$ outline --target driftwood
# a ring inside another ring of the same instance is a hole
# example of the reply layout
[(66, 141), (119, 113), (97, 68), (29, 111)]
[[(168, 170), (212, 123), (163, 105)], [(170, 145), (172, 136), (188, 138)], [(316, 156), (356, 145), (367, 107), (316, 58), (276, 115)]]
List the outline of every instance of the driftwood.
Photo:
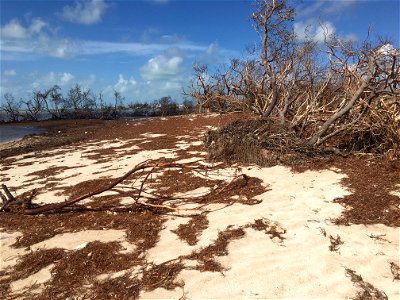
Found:
[(3, 204), (0, 209), (0, 212), (7, 208), (11, 202), (16, 201), (16, 200), (9, 190), (6, 185), (2, 184), (1, 187), (2, 191), (0, 191), (0, 196), (3, 202)]
[(144, 189), (146, 182), (153, 173), (163, 169), (174, 168), (185, 169), (199, 173), (202, 167), (206, 173), (201, 175), (207, 176), (207, 166), (198, 166), (193, 163), (189, 164), (183, 164), (155, 161), (146, 161), (137, 165), (125, 174), (113, 180), (108, 184), (97, 189), (59, 203), (55, 203), (40, 205), (31, 203), (33, 198), (36, 194), (35, 189), (28, 198), (22, 200), (14, 198), (5, 185), (1, 186), (6, 196), (1, 194), (6, 201), (3, 200), (3, 204), (0, 211), (6, 211), (6, 208), (11, 205), (19, 205), (18, 209), (13, 211), (27, 215), (32, 215), (48, 213), (65, 212), (94, 211), (102, 210), (117, 211), (126, 211), (132, 209), (132, 206), (106, 205), (99, 207), (92, 207), (79, 204), (82, 201), (110, 190), (116, 190), (115, 187), (129, 178), (136, 176), (143, 179), (139, 188), (132, 188), (136, 195), (129, 194), (135, 201), (134, 205), (140, 205), (152, 208), (159, 208), (166, 209), (170, 211), (187, 210), (197, 210), (205, 205), (200, 205), (195, 208), (187, 208), (177, 207), (170, 205), (152, 203), (145, 201), (145, 197), (149, 200), (158, 200), (162, 202), (169, 200), (177, 200), (176, 203), (201, 203), (204, 198), (212, 193), (216, 195), (220, 194), (241, 181), (247, 184), (247, 175), (242, 175), (236, 176), (228, 183), (216, 188), (211, 192), (201, 197), (190, 197), (186, 198), (176, 197), (167, 197), (160, 195), (152, 197), (147, 197), (143, 196)]

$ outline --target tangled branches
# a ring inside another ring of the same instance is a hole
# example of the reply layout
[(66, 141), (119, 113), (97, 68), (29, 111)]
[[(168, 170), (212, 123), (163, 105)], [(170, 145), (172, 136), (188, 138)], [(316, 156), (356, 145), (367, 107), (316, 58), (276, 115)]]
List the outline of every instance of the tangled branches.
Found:
[(370, 152), (375, 153), (385, 153), (392, 158), (400, 157), (400, 102), (382, 98), (374, 106), (369, 106), (369, 114), (356, 126), (350, 129), (350, 134), (342, 134), (340, 138), (342, 143), (354, 151)]
[[(140, 206), (149, 208), (160, 209), (164, 211), (198, 211), (208, 204), (204, 201), (211, 196), (218, 196), (237, 188), (247, 184), (247, 176), (243, 175), (236, 176), (228, 183), (224, 183), (214, 187), (211, 191), (200, 196), (178, 197), (160, 195), (146, 191), (145, 188), (151, 176), (161, 171), (174, 169), (189, 172), (197, 172), (200, 176), (207, 177), (211, 167), (200, 164), (196, 165), (195, 163), (183, 164), (160, 161), (146, 161), (137, 165), (121, 177), (112, 180), (106, 184), (102, 181), (103, 184), (96, 189), (66, 200), (63, 202), (40, 205), (36, 204), (32, 201), (36, 194), (35, 190), (31, 192), (29, 196), (14, 197), (5, 185), (2, 185), (3, 192), (0, 192), (3, 203), (0, 209), (0, 212), (10, 212), (28, 215), (34, 215), (38, 214), (81, 211), (107, 210), (116, 212), (131, 211), (136, 207)], [(96, 201), (97, 199), (92, 197), (100, 195), (108, 191), (118, 192), (121, 196), (128, 196), (133, 200), (133, 204), (129, 205), (115, 204), (117, 205), (98, 205), (94, 208), (92, 205), (82, 204), (84, 200), (90, 199)], [(125, 182), (132, 183), (131, 188), (128, 192), (119, 190), (117, 186)], [(191, 208), (184, 208), (183, 205), (196, 204)]]
[(241, 59), (232, 59), (230, 65), (209, 74), (207, 67), (195, 67), (195, 75), (190, 90), (185, 94), (197, 100), (200, 106), (217, 109), (225, 108), (249, 110), (263, 118), (277, 119), (284, 127), (294, 131), (297, 138), (305, 141), (311, 147), (333, 147), (351, 150), (384, 153), (400, 158), (399, 142), (400, 138), (400, 95), (398, 86), (400, 81), (400, 51), (387, 41), (381, 40), (373, 43), (367, 40), (359, 44), (342, 38), (329, 31), (328, 27), (323, 24), (319, 24), (324, 35), (325, 43), (318, 43), (305, 32), (305, 38), (299, 40), (293, 27), (293, 9), (287, 6), (285, 0), (259, 0), (252, 16), (254, 26), (260, 38), (260, 46), (250, 50), (248, 56)]

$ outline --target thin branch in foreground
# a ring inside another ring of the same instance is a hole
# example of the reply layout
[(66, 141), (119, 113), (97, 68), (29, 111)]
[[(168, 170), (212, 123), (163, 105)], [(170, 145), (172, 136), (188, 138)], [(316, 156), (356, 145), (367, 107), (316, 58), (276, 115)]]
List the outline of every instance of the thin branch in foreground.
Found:
[[(163, 161), (146, 161), (137, 165), (121, 177), (120, 176), (104, 186), (97, 189), (72, 198), (60, 203), (54, 203), (42, 205), (33, 204), (32, 199), (37, 194), (33, 191), (28, 199), (21, 201), (15, 201), (10, 192), (11, 198), (3, 205), (2, 209), (13, 202), (16, 206), (22, 204), (16, 212), (28, 215), (33, 215), (46, 213), (67, 212), (108, 210), (113, 211), (131, 211), (136, 205), (165, 209), (172, 211), (194, 211), (202, 208), (208, 204), (203, 202), (210, 195), (214, 196), (219, 195), (224, 192), (228, 192), (236, 187), (247, 184), (247, 176), (243, 175), (235, 176), (230, 182), (216, 188), (208, 193), (201, 196), (187, 197), (176, 197), (149, 194), (157, 197), (149, 197), (142, 194), (148, 194), (144, 191), (146, 183), (151, 175), (165, 169), (175, 168), (180, 169), (185, 169), (202, 174), (198, 169), (205, 168), (208, 172), (209, 166), (196, 165), (192, 163), (185, 164), (171, 163)], [(99, 195), (110, 190), (116, 191), (121, 195), (129, 195), (135, 202), (131, 205), (102, 205), (99, 207), (93, 207), (89, 205), (80, 205), (79, 203), (84, 200), (94, 196)], [(131, 187), (134, 193), (122, 191), (115, 186), (133, 177), (135, 181), (142, 180), (139, 188)], [(197, 207), (187, 208), (181, 207), (184, 205), (198, 203)], [(3, 189), (8, 191), (7, 187), (4, 185)], [(168, 204), (163, 204), (168, 201)]]

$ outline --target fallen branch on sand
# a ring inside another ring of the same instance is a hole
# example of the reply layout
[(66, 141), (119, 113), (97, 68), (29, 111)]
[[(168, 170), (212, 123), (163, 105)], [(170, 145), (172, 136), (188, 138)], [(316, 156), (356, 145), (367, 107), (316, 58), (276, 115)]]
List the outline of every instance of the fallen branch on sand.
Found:
[(1, 187), (2, 191), (0, 191), (0, 198), (2, 199), (3, 203), (3, 204), (0, 209), (0, 212), (4, 210), (11, 202), (15, 201), (15, 199), (14, 197), (9, 190), (6, 185), (2, 184)]
[[(1, 197), (4, 201), (0, 211), (10, 211), (21, 214), (32, 215), (47, 213), (103, 210), (116, 211), (130, 211), (133, 207), (138, 205), (152, 208), (165, 209), (169, 211), (190, 210), (198, 210), (204, 206), (201, 202), (207, 197), (211, 195), (215, 196), (221, 194), (239, 186), (247, 185), (248, 177), (244, 174), (236, 176), (229, 182), (215, 188), (210, 192), (200, 197), (175, 197), (158, 195), (156, 198), (143, 197), (145, 185), (151, 175), (162, 170), (169, 169), (178, 169), (201, 173), (202, 175), (208, 177), (207, 173), (210, 167), (203, 165), (196, 165), (195, 163), (181, 164), (162, 161), (146, 161), (137, 165), (125, 174), (113, 180), (107, 184), (97, 189), (72, 198), (60, 203), (55, 203), (40, 205), (32, 203), (32, 199), (36, 194), (34, 190), (31, 195), (25, 199), (20, 200), (13, 197), (6, 186), (2, 185), (5, 196), (0, 192)], [(116, 191), (115, 187), (128, 179), (141, 180), (139, 188), (132, 187), (132, 192), (123, 194), (128, 195), (135, 201), (133, 205), (107, 205), (94, 208), (88, 205), (80, 205), (79, 203), (89, 198), (111, 190)], [(197, 203), (198, 205), (193, 208), (183, 208), (175, 205), (178, 203)], [(164, 204), (167, 200), (169, 204)], [(10, 209), (12, 205), (14, 209)]]

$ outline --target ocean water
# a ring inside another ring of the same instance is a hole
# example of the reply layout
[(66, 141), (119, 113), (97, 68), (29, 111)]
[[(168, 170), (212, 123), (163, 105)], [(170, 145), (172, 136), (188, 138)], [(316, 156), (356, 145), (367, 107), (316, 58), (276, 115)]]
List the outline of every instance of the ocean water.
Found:
[(0, 126), (0, 143), (3, 143), (11, 141), (20, 139), (29, 134), (37, 134), (45, 132), (45, 129), (33, 127), (21, 126), (16, 126), (6, 125), (4, 126)]

